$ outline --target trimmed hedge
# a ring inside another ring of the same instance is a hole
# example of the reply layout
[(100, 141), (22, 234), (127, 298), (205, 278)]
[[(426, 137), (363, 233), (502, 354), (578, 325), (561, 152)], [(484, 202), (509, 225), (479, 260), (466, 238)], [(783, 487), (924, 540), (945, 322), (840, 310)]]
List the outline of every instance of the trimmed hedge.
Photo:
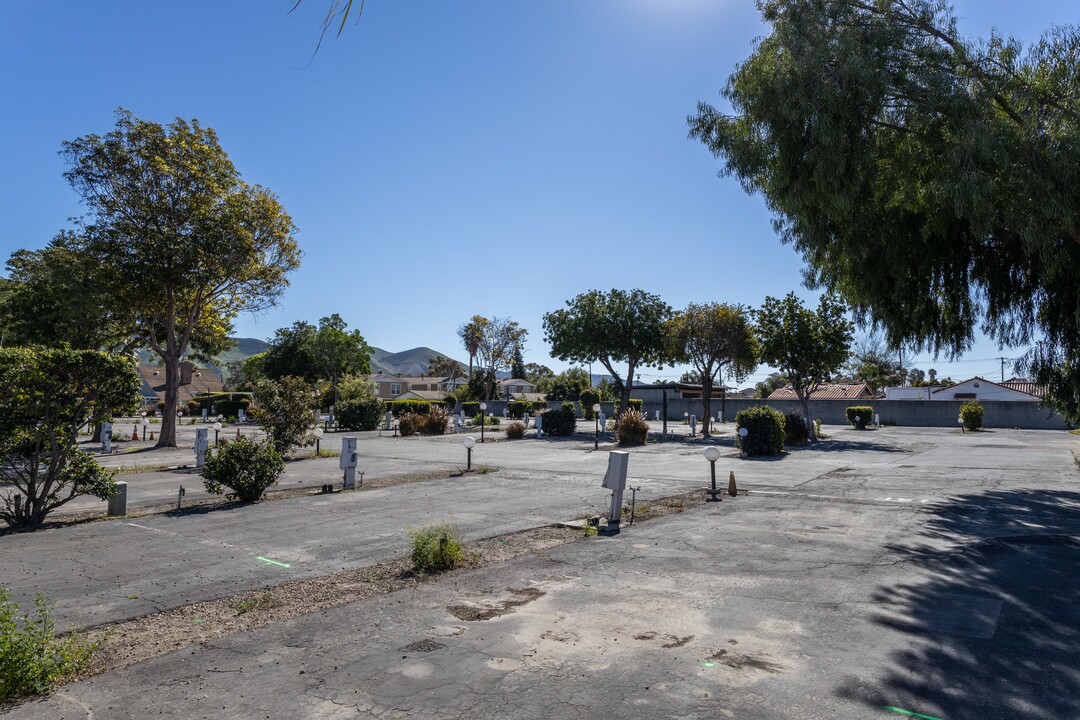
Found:
[(746, 428), (748, 432), (747, 437), (736, 434), (735, 445), (750, 456), (768, 456), (782, 454), (785, 437), (785, 416), (780, 411), (761, 405), (737, 412), (736, 423), (738, 428)]
[(192, 416), (201, 416), (201, 411), (205, 408), (210, 415), (222, 415), (228, 417), (235, 417), (242, 408), (246, 413), (250, 412), (252, 401), (249, 393), (223, 393), (209, 393), (200, 395), (188, 400), (186, 407), (187, 413)]
[[(630, 409), (635, 410), (640, 413), (643, 413), (643, 400), (639, 399), (629, 399), (629, 405)], [(614, 406), (614, 413), (615, 417), (619, 417), (621, 413), (620, 403), (616, 402)]]
[(852, 406), (846, 408), (846, 416), (850, 424), (855, 428), (861, 430), (865, 429), (866, 425), (873, 419), (874, 409), (870, 406)]
[(531, 401), (524, 400), (526, 401), (516, 400), (518, 401), (511, 401), (508, 405), (509, 415), (511, 419), (519, 420), (532, 411), (533, 405)]
[(600, 396), (595, 390), (590, 389), (586, 389), (581, 392), (579, 399), (583, 418), (587, 420), (594, 420), (593, 405), (599, 402)]
[(469, 401), (465, 402), (462, 402), (461, 407), (467, 417), (473, 417), (479, 414), (480, 410), (479, 408), (480, 402), (478, 401)]
[(370, 398), (366, 400), (341, 402), (336, 408), (335, 419), (340, 428), (352, 431), (366, 431), (379, 429), (384, 421), (385, 410), (383, 401), (378, 398)]
[(574, 433), (576, 426), (576, 415), (573, 402), (564, 402), (560, 409), (554, 410), (549, 410), (543, 413), (542, 430), (544, 434), (556, 436), (568, 436)]
[(408, 413), (423, 414), (429, 414), (432, 410), (432, 403), (427, 400), (411, 400), (392, 400), (386, 402), (386, 408), (392, 412), (393, 416), (399, 418), (403, 415)]

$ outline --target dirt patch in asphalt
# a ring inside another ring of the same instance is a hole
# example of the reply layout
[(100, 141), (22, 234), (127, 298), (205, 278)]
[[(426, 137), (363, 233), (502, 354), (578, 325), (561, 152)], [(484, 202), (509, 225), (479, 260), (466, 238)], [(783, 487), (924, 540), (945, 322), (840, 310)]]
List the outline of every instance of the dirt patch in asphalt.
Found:
[(522, 589), (507, 589), (513, 597), (489, 604), (473, 605), (451, 605), (446, 609), (460, 620), (469, 621), (484, 621), (514, 612), (518, 608), (543, 597), (546, 593), (536, 588), (526, 588)]
[(734, 669), (742, 669), (751, 668), (773, 674), (778, 674), (783, 672), (787, 669), (783, 664), (772, 661), (766, 656), (758, 656), (740, 653), (732, 650), (721, 649), (707, 658), (707, 661), (718, 663)]
[[(581, 533), (563, 528), (545, 527), (469, 543), (463, 546), (469, 561), (460, 568), (440, 575), (423, 576), (412, 573), (410, 560), (402, 559), (313, 579), (292, 581), (275, 586), (212, 601), (197, 603), (123, 622), (93, 628), (81, 633), (84, 639), (100, 646), (87, 670), (80, 674), (80, 678), (120, 668), (185, 647), (257, 628), (265, 625), (424, 583), (439, 577), (451, 575), (580, 539)], [(510, 606), (519, 606), (535, 599), (533, 589), (516, 590)]]

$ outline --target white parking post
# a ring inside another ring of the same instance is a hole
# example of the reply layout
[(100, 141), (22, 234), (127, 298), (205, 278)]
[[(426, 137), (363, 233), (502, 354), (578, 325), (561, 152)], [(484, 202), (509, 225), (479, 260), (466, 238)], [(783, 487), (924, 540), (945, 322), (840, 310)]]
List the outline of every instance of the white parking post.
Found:
[(196, 458), (196, 468), (203, 468), (205, 460), (205, 455), (209, 447), (208, 436), (208, 428), (198, 428), (196, 431), (194, 450)]
[(608, 468), (603, 481), (602, 487), (612, 490), (611, 503), (606, 534), (617, 534), (620, 530), (623, 495), (626, 485), (629, 453), (625, 451), (610, 451)]
[(101, 429), (102, 453), (108, 454), (112, 452), (112, 432), (113, 424), (110, 422), (103, 422)]
[(339, 462), (339, 468), (343, 470), (343, 489), (350, 490), (355, 488), (355, 482), (356, 468), (358, 463), (357, 442), (357, 437), (342, 437), (342, 447)]

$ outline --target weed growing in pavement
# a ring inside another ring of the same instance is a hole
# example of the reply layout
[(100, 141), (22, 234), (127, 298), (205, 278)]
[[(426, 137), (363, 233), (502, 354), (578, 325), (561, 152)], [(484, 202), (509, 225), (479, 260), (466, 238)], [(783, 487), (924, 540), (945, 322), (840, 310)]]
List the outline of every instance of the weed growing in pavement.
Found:
[(269, 610), (282, 604), (269, 593), (264, 593), (255, 597), (242, 600), (235, 603), (235, 607), (239, 615), (257, 610)]
[(463, 563), (466, 556), (462, 548), (460, 533), (455, 524), (445, 522), (408, 532), (412, 546), (411, 557), (415, 572), (422, 574), (436, 573), (451, 569)]
[(74, 633), (61, 638), (56, 637), (55, 624), (51, 614), (52, 605), (44, 594), (39, 593), (34, 602), (36, 610), (31, 614), (20, 615), (20, 609), (6, 589), (0, 587), (0, 700), (23, 695), (36, 695), (45, 693), (62, 678), (74, 674), (85, 666), (97, 645), (84, 642), (82, 636)]

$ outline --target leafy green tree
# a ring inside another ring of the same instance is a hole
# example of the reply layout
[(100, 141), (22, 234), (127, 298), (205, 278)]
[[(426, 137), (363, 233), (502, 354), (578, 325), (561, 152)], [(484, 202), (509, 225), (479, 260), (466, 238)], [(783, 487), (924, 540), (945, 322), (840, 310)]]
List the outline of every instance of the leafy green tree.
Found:
[[(614, 289), (609, 292), (594, 290), (579, 295), (566, 303), (568, 307), (544, 314), (543, 323), (547, 341), (551, 344), (553, 357), (576, 364), (599, 361), (613, 378), (620, 391), (620, 407), (628, 407), (635, 371), (641, 366), (662, 364), (665, 360), (663, 324), (671, 314), (671, 308), (658, 297), (637, 289), (628, 292)], [(617, 372), (616, 364), (625, 363), (626, 373)]]
[(479, 334), (475, 349), (475, 356), (484, 376), (485, 383), (483, 398), (488, 401), (492, 398), (498, 372), (504, 372), (509, 369), (515, 352), (520, 352), (523, 346), (527, 331), (516, 322), (507, 318), (493, 317), (489, 319), (475, 316), (470, 324), (476, 324), (476, 330)]
[(274, 305), (288, 284), (287, 274), (299, 266), (300, 252), (293, 238), (294, 225), (274, 195), (267, 189), (245, 183), (221, 146), (214, 130), (178, 118), (168, 125), (137, 119), (129, 111), (119, 110), (115, 129), (104, 136), (92, 134), (64, 143), (61, 155), (69, 165), (65, 177), (87, 205), (88, 215), (79, 222), (67, 245), (79, 255), (77, 263), (106, 287), (112, 305), (133, 311), (131, 334), (157, 354), (165, 367), (165, 404), (158, 446), (174, 446), (181, 361), (192, 352), (213, 356), (228, 346), (233, 319), (241, 312), (257, 312)]
[(880, 335), (871, 332), (856, 342), (848, 361), (837, 379), (838, 381), (854, 383), (865, 382), (872, 392), (876, 393), (884, 388), (902, 385), (902, 369), (895, 354), (891, 352)]
[(78, 432), (81, 427), (102, 421), (118, 411), (134, 411), (141, 384), (129, 362), (117, 356), (91, 350), (0, 348), (0, 480), (10, 484), (0, 492), (0, 517), (11, 526), (38, 526), (49, 513), (81, 494), (107, 499), (116, 491), (112, 473), (100, 467), (91, 455), (78, 449)]
[(358, 330), (346, 331), (347, 325), (337, 313), (320, 319), (319, 326), (311, 340), (310, 353), (319, 376), (329, 381), (334, 393), (335, 405), (339, 398), (338, 389), (339, 378), (347, 374), (370, 374), (370, 349)]
[(809, 396), (818, 385), (828, 380), (848, 357), (853, 328), (852, 324), (846, 317), (846, 307), (835, 298), (827, 294), (822, 296), (817, 311), (806, 308), (792, 291), (783, 300), (767, 296), (761, 309), (757, 311), (757, 333), (760, 340), (761, 358), (764, 362), (778, 368), (787, 379), (801, 404), (810, 439), (817, 439), (809, 410)]
[(314, 394), (312, 385), (300, 377), (288, 377), (278, 380), (263, 380), (256, 383), (254, 393), (255, 406), (253, 413), (276, 452), (284, 456), (294, 447), (309, 445), (313, 442), (312, 429), (315, 422), (315, 413), (313, 408)]
[(785, 387), (788, 383), (787, 377), (783, 373), (773, 372), (764, 380), (755, 385), (756, 392), (754, 398), (767, 398), (776, 390)]
[(589, 374), (585, 369), (578, 367), (572, 367), (547, 381), (546, 386), (546, 399), (550, 401), (560, 400), (567, 401), (577, 401), (580, 397), (582, 392), (588, 390), (591, 386)]
[(665, 324), (665, 340), (668, 356), (675, 362), (692, 364), (701, 378), (703, 404), (702, 435), (710, 436), (711, 399), (714, 382), (726, 376), (741, 382), (757, 368), (758, 343), (744, 308), (720, 303), (691, 303), (686, 309), (675, 313)]
[(32, 345), (52, 347), (67, 345), (74, 349), (108, 349), (127, 355), (140, 343), (133, 333), (134, 317), (131, 308), (118, 305), (108, 291), (114, 283), (101, 281), (109, 272), (109, 268), (89, 266), (94, 260), (78, 250), (80, 239), (70, 231), (61, 231), (46, 248), (39, 250), (18, 250), (6, 261), (9, 278), (8, 291), (0, 299), (0, 323), (6, 345)]
[(488, 322), (487, 318), (479, 315), (474, 315), (469, 322), (462, 325), (458, 328), (458, 334), (462, 341), (464, 347), (469, 356), (469, 362), (468, 377), (473, 378), (473, 368), (474, 360), (479, 350)]
[(799, 250), (808, 264), (807, 279), (815, 286), (842, 291), (859, 317), (883, 325), (890, 345), (924, 347), (954, 355), (970, 347), (977, 326), (1007, 347), (1036, 343), (1019, 367), (1048, 389), (1048, 402), (1071, 419), (1080, 419), (1080, 240), (1080, 74), (1077, 61), (1080, 28), (1057, 26), (1028, 47), (997, 33), (985, 41), (962, 38), (954, 15), (943, 0), (763, 0), (758, 4), (771, 30), (732, 74), (722, 94), (734, 109), (730, 115), (703, 103), (690, 121), (691, 132), (724, 161), (724, 173), (736, 176), (747, 191), (762, 193), (784, 238)]
[(314, 338), (318, 328), (305, 321), (295, 321), (292, 326), (277, 329), (266, 351), (260, 354), (261, 375), (272, 380), (278, 380), (288, 377), (301, 377), (313, 384), (318, 378), (317, 368), (312, 353)]
[(511, 367), (510, 372), (512, 378), (521, 379), (526, 379), (526, 367), (523, 358), (522, 347), (519, 345), (514, 348), (511, 359)]

